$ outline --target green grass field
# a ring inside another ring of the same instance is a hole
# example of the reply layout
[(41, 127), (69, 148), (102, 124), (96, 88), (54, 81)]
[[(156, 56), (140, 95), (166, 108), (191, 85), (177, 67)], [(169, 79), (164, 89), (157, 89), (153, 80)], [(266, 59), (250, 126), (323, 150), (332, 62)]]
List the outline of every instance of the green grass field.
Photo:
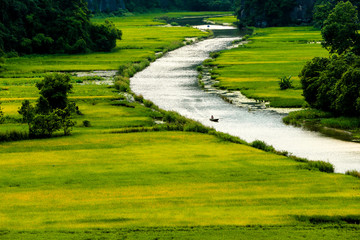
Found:
[(233, 24), (237, 22), (238, 21), (236, 17), (232, 15), (230, 16), (214, 17), (208, 18), (208, 20), (214, 22), (218, 24)]
[[(305, 164), (286, 157), (264, 152), (242, 144), (230, 143), (212, 135), (177, 131), (118, 133), (130, 128), (152, 128), (161, 114), (138, 103), (127, 103), (128, 107), (118, 105), (121, 98), (118, 92), (106, 85), (77, 85), (74, 80), (74, 92), (69, 96), (76, 101), (83, 115), (75, 116), (76, 123), (71, 136), (65, 137), (57, 135), (53, 138), (0, 143), (0, 239), (208, 239), (357, 239), (360, 235), (359, 179), (341, 174), (330, 174), (304, 169)], [(0, 96), (1, 106), (10, 120), (0, 125), (0, 133), (13, 129), (25, 131), (27, 126), (18, 122), (20, 116), (17, 112), (22, 100), (29, 99), (34, 102), (39, 95), (34, 84), (48, 71), (94, 70), (117, 69), (121, 64), (144, 60), (154, 56), (155, 52), (166, 49), (176, 41), (182, 42), (186, 36), (205, 36), (202, 32), (189, 28), (153, 26), (159, 24), (152, 21), (156, 14), (111, 19), (124, 31), (124, 38), (113, 52), (82, 55), (31, 56), (7, 60), (8, 71), (3, 73), (0, 79)], [(164, 35), (163, 39), (153, 39), (155, 32)], [(91, 127), (83, 127), (83, 120), (90, 121)], [(180, 13), (168, 13), (169, 16), (179, 16)], [(105, 19), (94, 19), (99, 22)]]
[[(298, 76), (306, 61), (311, 60), (314, 56), (324, 57), (328, 54), (326, 50), (322, 48), (320, 44), (321, 38), (320, 32), (310, 27), (283, 27), (281, 28), (274, 28), (256, 29), (248, 44), (231, 50), (223, 51), (214, 63), (219, 67), (213, 71), (218, 75), (217, 79), (220, 80), (220, 87), (235, 90), (239, 90), (248, 97), (258, 99), (270, 101), (272, 106), (277, 107), (300, 107), (304, 102), (302, 95), (302, 91)], [(287, 90), (280, 90), (279, 83), (279, 78), (284, 76), (292, 76), (293, 84), (295, 88)]]

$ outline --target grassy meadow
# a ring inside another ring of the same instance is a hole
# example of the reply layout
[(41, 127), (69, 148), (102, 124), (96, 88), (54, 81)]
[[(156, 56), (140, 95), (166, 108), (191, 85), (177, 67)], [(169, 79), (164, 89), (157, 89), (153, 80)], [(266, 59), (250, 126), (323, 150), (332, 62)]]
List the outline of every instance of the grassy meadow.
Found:
[[(327, 51), (321, 47), (320, 43), (321, 39), (320, 31), (309, 27), (279, 27), (275, 28), (255, 29), (247, 44), (234, 49), (223, 51), (214, 63), (219, 67), (212, 72), (220, 82), (218, 87), (234, 90), (240, 90), (246, 97), (269, 101), (273, 107), (299, 107), (303, 105), (304, 101), (302, 95), (302, 91), (298, 75), (306, 62), (316, 56), (320, 57), (324, 57), (328, 55)], [(279, 83), (279, 78), (284, 76), (292, 76), (294, 89), (280, 90)]]
[[(109, 85), (77, 84), (73, 77), (74, 88), (70, 98), (76, 102), (82, 114), (75, 117), (76, 124), (71, 136), (64, 137), (56, 134), (53, 138), (0, 143), (0, 239), (209, 239), (357, 239), (360, 235), (360, 190), (359, 179), (341, 174), (329, 174), (309, 169), (306, 163), (297, 162), (290, 158), (262, 151), (243, 144), (232, 143), (214, 135), (180, 131), (158, 131), (123, 133), (130, 129), (151, 129), (159, 125), (154, 121), (161, 119), (163, 114), (138, 102), (129, 102)], [(149, 14), (111, 19), (123, 32), (123, 39), (112, 52), (77, 55), (31, 56), (8, 59), (6, 63), (7, 71), (0, 73), (0, 97), (1, 105), (7, 118), (4, 124), (0, 124), (0, 133), (12, 130), (26, 131), (27, 126), (21, 123), (17, 110), (25, 98), (34, 101), (39, 97), (35, 84), (49, 71), (102, 70), (118, 69), (120, 65), (154, 59), (156, 52), (164, 52), (182, 44), (186, 37), (203, 37), (209, 34), (187, 27), (164, 27), (153, 21), (154, 17), (165, 14)], [(196, 15), (192, 13), (166, 13), (170, 16)], [(90, 127), (83, 126), (84, 121), (90, 121)], [(96, 23), (106, 19), (94, 19)]]

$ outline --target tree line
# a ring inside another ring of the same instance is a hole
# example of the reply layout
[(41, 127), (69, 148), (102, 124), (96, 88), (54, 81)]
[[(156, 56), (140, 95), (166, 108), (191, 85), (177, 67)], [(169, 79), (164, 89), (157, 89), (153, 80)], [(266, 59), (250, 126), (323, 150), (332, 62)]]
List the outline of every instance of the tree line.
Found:
[(356, 116), (360, 116), (360, 36), (359, 32), (360, 26), (357, 8), (349, 1), (345, 2), (339, 1), (334, 8), (329, 11), (327, 17), (321, 24), (321, 32), (323, 39), (322, 45), (330, 52), (330, 58), (321, 58), (317, 57), (306, 63), (299, 76), (302, 84), (305, 99), (311, 107), (334, 113), (335, 115)]
[(90, 14), (85, 0), (1, 0), (0, 15), (0, 56), (6, 54), (9, 56), (20, 54), (31, 54), (36, 53), (40, 54), (51, 53), (84, 53), (92, 51), (109, 51), (116, 46), (116, 39), (121, 39), (122, 33), (110, 21), (102, 25), (97, 25), (90, 22)]

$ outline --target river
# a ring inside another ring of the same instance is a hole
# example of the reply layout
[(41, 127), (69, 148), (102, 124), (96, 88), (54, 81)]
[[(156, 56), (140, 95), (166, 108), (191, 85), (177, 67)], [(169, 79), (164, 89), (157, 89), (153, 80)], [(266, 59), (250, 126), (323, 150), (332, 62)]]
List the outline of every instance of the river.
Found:
[[(206, 92), (199, 87), (197, 79), (197, 73), (195, 66), (200, 65), (205, 59), (209, 58), (209, 53), (227, 48), (240, 37), (229, 34), (230, 27), (224, 27), (213, 25), (206, 25), (199, 28), (216, 30), (215, 38), (206, 40), (182, 47), (166, 54), (141, 72), (137, 73), (131, 80), (131, 88), (137, 94), (141, 94), (147, 99), (152, 101), (162, 109), (175, 111), (187, 117), (198, 121), (207, 126), (212, 127), (219, 131), (231, 134), (249, 142), (256, 140), (261, 140), (281, 151), (287, 151), (294, 155), (312, 160), (323, 160), (333, 164), (336, 172), (343, 173), (347, 170), (360, 170), (360, 144), (334, 139), (319, 133), (283, 124), (282, 119), (283, 115), (271, 111), (263, 110), (250, 111), (246, 108), (238, 107), (224, 101), (217, 94)], [(210, 115), (221, 119), (217, 124), (209, 121)]]

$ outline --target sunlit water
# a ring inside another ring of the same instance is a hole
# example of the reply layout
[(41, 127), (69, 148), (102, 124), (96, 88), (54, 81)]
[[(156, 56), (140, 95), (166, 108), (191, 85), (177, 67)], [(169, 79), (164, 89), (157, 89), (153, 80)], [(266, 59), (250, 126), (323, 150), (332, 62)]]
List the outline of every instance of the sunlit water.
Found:
[[(333, 139), (318, 133), (282, 124), (282, 115), (267, 111), (256, 111), (250, 112), (245, 108), (236, 107), (222, 100), (218, 95), (204, 92), (197, 84), (197, 72), (194, 67), (200, 64), (209, 57), (209, 53), (226, 48), (239, 37), (226, 37), (218, 34), (216, 38), (207, 40), (172, 51), (156, 61), (143, 71), (135, 75), (131, 80), (131, 87), (134, 92), (152, 101), (162, 109), (175, 111), (187, 117), (198, 121), (219, 131), (231, 134), (249, 142), (256, 140), (262, 140), (280, 150), (287, 151), (299, 157), (303, 157), (313, 160), (320, 160), (327, 161), (333, 164), (336, 172), (344, 172), (348, 170), (360, 170), (360, 144)], [(210, 115), (221, 119), (217, 124), (209, 121)], [(200, 28), (215, 28), (207, 25)]]

